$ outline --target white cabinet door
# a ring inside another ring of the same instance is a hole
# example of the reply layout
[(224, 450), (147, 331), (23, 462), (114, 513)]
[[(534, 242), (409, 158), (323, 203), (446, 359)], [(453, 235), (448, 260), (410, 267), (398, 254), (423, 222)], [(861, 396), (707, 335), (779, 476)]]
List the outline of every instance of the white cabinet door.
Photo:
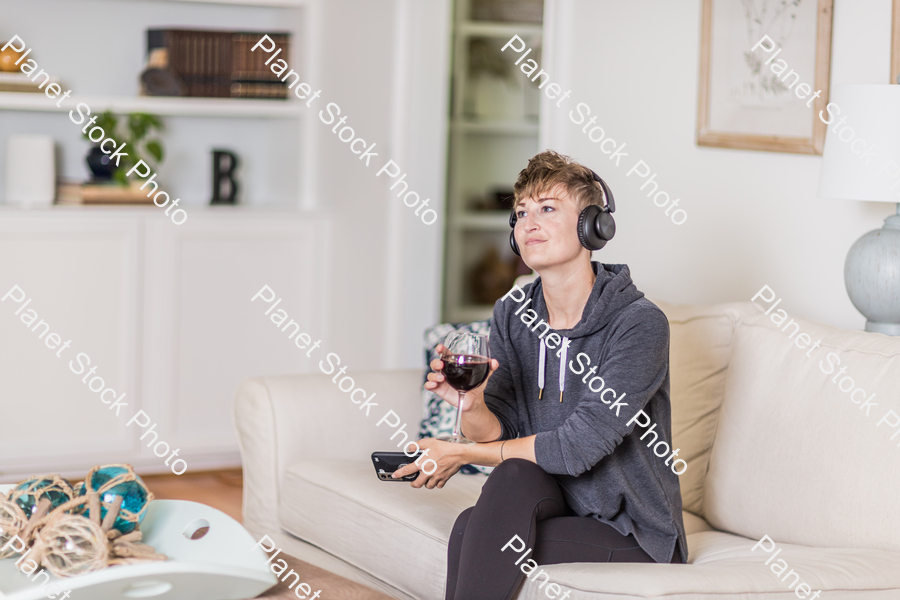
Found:
[[(148, 221), (146, 237), (145, 331), (144, 350), (146, 411), (167, 443), (180, 449), (191, 470), (241, 464), (232, 424), (231, 406), (238, 384), (246, 378), (264, 375), (311, 372), (316, 364), (270, 319), (281, 308), (314, 340), (326, 339), (326, 280), (328, 229), (326, 221), (291, 214), (225, 210), (208, 212), (177, 227), (163, 221)], [(272, 305), (250, 299), (267, 284), (282, 300), (269, 316), (264, 313)], [(163, 465), (145, 446), (144, 456)]]
[[(139, 303), (141, 218), (137, 216), (98, 216), (89, 213), (5, 211), (0, 216), (0, 297), (7, 296), (0, 304), (0, 477), (7, 480), (41, 471), (84, 470), (107, 456), (121, 462), (132, 460), (136, 450), (135, 438), (125, 423), (139, 404)], [(129, 406), (118, 409), (119, 417), (99, 400), (104, 388), (111, 388)], [(92, 382), (97, 392), (87, 388)]]

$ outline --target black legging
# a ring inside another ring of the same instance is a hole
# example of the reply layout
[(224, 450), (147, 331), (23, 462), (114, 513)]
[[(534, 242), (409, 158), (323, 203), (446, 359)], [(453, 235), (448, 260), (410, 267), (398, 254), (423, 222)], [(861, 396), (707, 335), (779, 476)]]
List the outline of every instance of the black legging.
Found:
[[(531, 558), (539, 565), (576, 562), (655, 562), (637, 543), (632, 535), (624, 536), (610, 526), (590, 517), (579, 517), (566, 505), (559, 486), (555, 479), (534, 463), (521, 459), (508, 459), (501, 463), (490, 475), (475, 506), (462, 512), (454, 525), (448, 547), (448, 575), (445, 600), (510, 600), (526, 575), (519, 567)], [(500, 551), (515, 535), (526, 542), (526, 547), (535, 549), (518, 565), (514, 564), (524, 552)]]

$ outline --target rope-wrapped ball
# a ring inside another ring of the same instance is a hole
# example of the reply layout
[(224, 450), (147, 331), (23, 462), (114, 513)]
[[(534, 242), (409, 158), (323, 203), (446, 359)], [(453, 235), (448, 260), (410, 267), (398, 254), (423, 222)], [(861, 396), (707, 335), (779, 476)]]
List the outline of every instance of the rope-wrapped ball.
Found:
[(83, 574), (105, 568), (109, 558), (109, 545), (106, 534), (101, 527), (89, 519), (79, 515), (63, 515), (41, 529), (37, 534), (34, 548), (36, 557), (55, 577), (69, 577)]
[(8, 543), (24, 529), (27, 523), (27, 518), (19, 506), (15, 503), (4, 496), (0, 496), (0, 559), (7, 558), (16, 553), (13, 548), (14, 544), (11, 545), (4, 550)]

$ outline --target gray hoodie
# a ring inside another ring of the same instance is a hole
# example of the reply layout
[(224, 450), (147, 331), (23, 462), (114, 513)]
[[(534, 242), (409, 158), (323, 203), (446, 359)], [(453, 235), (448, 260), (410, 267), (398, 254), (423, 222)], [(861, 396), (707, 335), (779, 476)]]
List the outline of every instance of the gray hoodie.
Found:
[[(548, 330), (564, 340), (556, 349), (548, 349), (539, 336), (547, 327), (543, 325), (532, 331), (539, 319), (550, 322), (540, 278), (524, 288), (526, 298), (517, 304), (513, 296), (495, 303), (489, 341), (491, 354), (501, 365), (491, 376), (485, 388), (485, 402), (503, 426), (502, 440), (535, 435), (536, 463), (558, 480), (569, 506), (580, 516), (593, 516), (625, 535), (633, 534), (639, 544), (655, 561), (669, 563), (677, 542), (682, 558), (688, 557), (678, 476), (646, 444), (652, 437), (639, 441), (645, 429), (626, 424), (641, 409), (649, 416), (660, 439), (672, 447), (668, 357), (669, 331), (667, 317), (634, 286), (627, 266), (591, 263), (597, 278), (580, 320), (571, 330)], [(601, 401), (601, 394), (588, 388), (598, 375), (619, 400), (617, 407)], [(564, 386), (563, 402), (559, 402), (560, 388)]]

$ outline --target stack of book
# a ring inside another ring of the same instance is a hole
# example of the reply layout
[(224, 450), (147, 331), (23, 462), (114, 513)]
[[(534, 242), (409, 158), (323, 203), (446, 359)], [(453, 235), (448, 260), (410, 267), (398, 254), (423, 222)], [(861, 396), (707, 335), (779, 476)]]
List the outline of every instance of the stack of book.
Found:
[(286, 59), (289, 55), (290, 33), (274, 33), (232, 32), (178, 29), (153, 29), (147, 31), (147, 45), (148, 57), (163, 49), (166, 63), (165, 68), (181, 82), (181, 95), (199, 97), (227, 97), (283, 99), (287, 97), (287, 83), (280, 80), (265, 63), (269, 55), (259, 49), (254, 53), (250, 50), (264, 35), (268, 35), (282, 51), (281, 55)]
[(130, 186), (124, 186), (114, 183), (85, 183), (62, 180), (57, 183), (57, 192), (56, 203), (62, 205), (71, 205), (94, 204), (98, 205), (153, 204), (152, 195), (148, 197), (145, 190), (140, 190), (138, 183)]
[[(32, 82), (25, 73), (19, 72), (0, 72), (0, 92), (42, 93), (50, 83), (58, 83), (58, 81), (52, 79), (45, 83), (44, 78), (40, 78), (38, 82)], [(42, 90), (39, 86), (39, 83), (44, 85)]]

